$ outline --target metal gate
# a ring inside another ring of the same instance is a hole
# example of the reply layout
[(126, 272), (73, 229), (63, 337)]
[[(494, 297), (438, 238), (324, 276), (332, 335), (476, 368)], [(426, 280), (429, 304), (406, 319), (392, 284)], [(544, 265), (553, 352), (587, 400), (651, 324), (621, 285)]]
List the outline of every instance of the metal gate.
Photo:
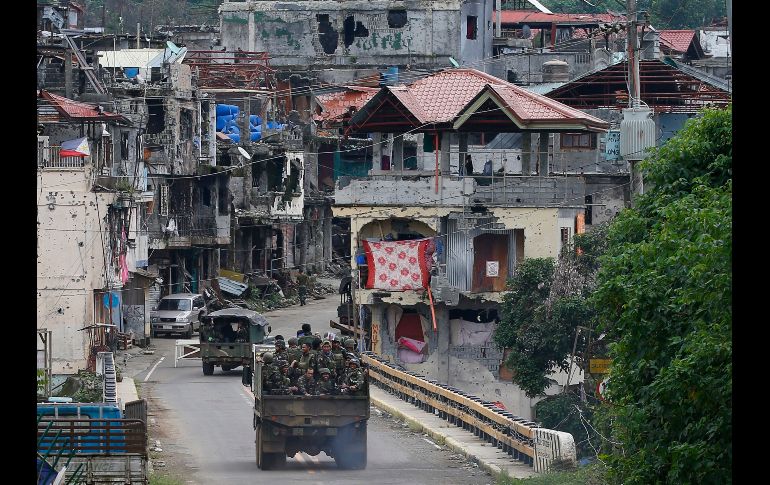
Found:
[(147, 423), (147, 401), (144, 399), (139, 399), (139, 400), (128, 402), (125, 405), (124, 417), (127, 419), (139, 419)]

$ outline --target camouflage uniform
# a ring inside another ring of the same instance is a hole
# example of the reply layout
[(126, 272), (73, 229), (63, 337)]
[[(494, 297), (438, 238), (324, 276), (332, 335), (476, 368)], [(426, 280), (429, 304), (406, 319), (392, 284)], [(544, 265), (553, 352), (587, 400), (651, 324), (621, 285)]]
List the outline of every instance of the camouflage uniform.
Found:
[[(330, 374), (332, 379), (336, 379), (337, 377), (336, 367), (337, 367), (335, 358), (331, 351), (327, 352), (322, 351), (317, 354), (316, 361), (319, 369), (326, 368), (330, 370)], [(325, 346), (328, 342), (330, 346), (331, 345), (328, 341), (324, 341)]]
[[(356, 368), (348, 368), (344, 378), (343, 389), (346, 389), (346, 392), (352, 395), (365, 395), (366, 391), (366, 381), (364, 371), (358, 367)], [(358, 363), (356, 358), (355, 362), (352, 358), (350, 363), (354, 362)]]
[(310, 352), (307, 354), (303, 353), (301, 357), (297, 362), (297, 368), (301, 370), (303, 374), (308, 368), (312, 368), (315, 372), (317, 369), (317, 363), (316, 356)]
[(296, 387), (298, 388), (298, 393), (301, 394), (317, 395), (318, 391), (317, 386), (317, 382), (314, 377), (308, 378), (307, 374), (303, 374), (297, 381)]
[(288, 362), (290, 363), (295, 360), (299, 361), (301, 357), (302, 353), (301, 349), (298, 346), (297, 342), (298, 342), (297, 338), (291, 337), (288, 342), (290, 346), (287, 348)]
[[(317, 390), (320, 395), (335, 395), (339, 393), (337, 385), (335, 381), (331, 376), (331, 371), (327, 368), (321, 368), (319, 371), (322, 377), (317, 384)], [(326, 379), (322, 376), (328, 374), (330, 378)]]

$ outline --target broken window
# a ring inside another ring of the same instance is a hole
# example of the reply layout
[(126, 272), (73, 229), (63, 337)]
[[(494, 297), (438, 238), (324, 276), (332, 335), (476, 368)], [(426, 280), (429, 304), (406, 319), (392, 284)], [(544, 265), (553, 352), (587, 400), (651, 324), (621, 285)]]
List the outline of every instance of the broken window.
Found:
[(169, 212), (169, 186), (166, 184), (162, 184), (160, 187), (160, 193), (159, 214), (163, 216), (167, 216)]
[(208, 187), (202, 187), (201, 192), (202, 197), (201, 201), (202, 205), (207, 206), (205, 207), (210, 207), (211, 203), (211, 189)]
[(329, 14), (317, 14), (316, 16), (318, 24), (319, 39), (325, 54), (334, 54), (338, 46), (338, 36), (337, 32), (333, 27), (329, 19)]
[(402, 28), (406, 25), (407, 21), (407, 14), (406, 10), (402, 9), (398, 9), (396, 10), (389, 10), (387, 15), (388, 25), (389, 28)]
[(218, 186), (218, 215), (225, 215), (229, 214), (229, 204), (228, 189), (226, 185), (220, 179)]
[(163, 99), (147, 99), (148, 118), (146, 134), (155, 134), (160, 133), (164, 130), (165, 124), (165, 116), (163, 103)]
[(192, 139), (193, 133), (193, 114), (191, 109), (180, 109), (180, 141), (184, 141)]
[(466, 39), (473, 40), (477, 39), (477, 16), (467, 16), (467, 22)]
[(369, 33), (368, 29), (360, 21), (356, 22), (353, 16), (347, 16), (344, 21), (344, 42), (346, 48), (353, 44), (355, 37), (368, 37)]
[(596, 147), (596, 138), (595, 134), (587, 133), (562, 133), (560, 137), (560, 144), (561, 148), (572, 149), (592, 149)]
[(121, 160), (127, 161), (129, 158), (129, 133), (125, 131), (122, 131), (121, 134), (120, 150), (121, 156)]
[(585, 203), (586, 207), (585, 212), (585, 225), (592, 225), (592, 215), (593, 199), (593, 195), (585, 195)]

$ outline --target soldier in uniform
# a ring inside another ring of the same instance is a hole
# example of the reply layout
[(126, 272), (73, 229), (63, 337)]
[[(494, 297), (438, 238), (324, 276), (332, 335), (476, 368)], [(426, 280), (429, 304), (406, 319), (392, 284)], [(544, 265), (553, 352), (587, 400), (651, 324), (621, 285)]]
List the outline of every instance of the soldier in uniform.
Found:
[(321, 374), (321, 379), (318, 383), (317, 387), (319, 395), (335, 395), (339, 393), (337, 385), (335, 381), (332, 377), (332, 374), (329, 368), (323, 367), (319, 369), (320, 376)]
[(303, 323), (300, 330), (297, 335), (298, 339), (298, 345), (302, 346), (301, 345), (306, 342), (311, 345), (314, 338), (313, 332), (312, 334), (310, 323)]
[(298, 369), (302, 372), (305, 372), (309, 367), (315, 371), (317, 368), (317, 363), (315, 354), (312, 354), (310, 350), (310, 344), (306, 343), (301, 344), (302, 354), (299, 360), (294, 360), (291, 365), (293, 368)]
[(298, 338), (293, 337), (288, 340), (289, 346), (287, 350), (288, 358), (287, 360), (291, 363), (295, 360), (299, 360), (302, 354), (301, 350), (298, 345)]
[(366, 384), (364, 372), (359, 367), (359, 359), (354, 357), (349, 360), (349, 366), (342, 385), (341, 386), (342, 392), (353, 395), (364, 395), (366, 390)]
[(289, 356), (285, 346), (285, 341), (281, 339), (281, 340), (276, 339), (275, 344), (274, 360), (284, 360), (289, 361)]
[(273, 389), (276, 375), (278, 370), (273, 363), (273, 354), (270, 352), (266, 352), (262, 354), (261, 359), (263, 363), (262, 372), (262, 386), (264, 394), (271, 394)]
[(316, 359), (318, 368), (325, 368), (329, 369), (331, 373), (332, 379), (337, 379), (336, 367), (336, 363), (334, 355), (331, 351), (331, 344), (328, 340), (324, 340), (321, 347), (321, 351), (317, 354)]
[(332, 349), (331, 351), (333, 355), (335, 363), (335, 374), (338, 381), (343, 377), (345, 368), (344, 351), (341, 345), (341, 341), (339, 337), (335, 336), (334, 340), (332, 342)]
[(317, 395), (317, 383), (314, 377), (314, 372), (313, 368), (308, 367), (305, 372), (297, 381), (295, 394), (303, 395), (308, 396)]

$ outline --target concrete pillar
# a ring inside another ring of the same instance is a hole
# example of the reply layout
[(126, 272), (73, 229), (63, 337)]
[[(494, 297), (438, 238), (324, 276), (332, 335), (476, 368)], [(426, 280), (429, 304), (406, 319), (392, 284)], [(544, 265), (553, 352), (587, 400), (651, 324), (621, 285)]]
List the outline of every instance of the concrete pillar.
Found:
[(332, 212), (330, 208), (325, 206), (322, 212), (323, 216), (322, 235), (322, 244), (317, 245), (322, 247), (322, 253), (321, 268), (326, 269), (327, 265), (330, 263), (333, 256), (332, 245)]
[(381, 164), (383, 149), (383, 138), (382, 133), (372, 133), (372, 148), (373, 152), (372, 159), (372, 169), (376, 171), (381, 169)]
[(255, 23), (254, 12), (248, 12), (248, 50), (252, 52), (256, 50), (256, 28)]
[(542, 177), (547, 177), (549, 174), (548, 151), (549, 143), (549, 134), (544, 132), (539, 133), (538, 163), (538, 175)]
[(392, 166), (392, 170), (399, 173), (403, 171), (403, 146), (404, 146), (402, 134), (397, 134), (393, 136), (392, 154), (392, 158), (391, 162)]
[(64, 65), (65, 83), (65, 97), (72, 99), (73, 95), (72, 65), (72, 51), (69, 49), (65, 49), (65, 61)]
[(468, 149), (468, 133), (459, 133), (459, 140), (458, 173), (464, 166), (466, 156)]
[(531, 166), (531, 141), (532, 134), (525, 131), (522, 135), (522, 175), (530, 176), (532, 171)]
[(450, 159), (451, 135), (446, 131), (441, 137), (440, 142), (440, 159), (439, 161), (440, 165), (439, 169), (441, 174), (449, 174)]

